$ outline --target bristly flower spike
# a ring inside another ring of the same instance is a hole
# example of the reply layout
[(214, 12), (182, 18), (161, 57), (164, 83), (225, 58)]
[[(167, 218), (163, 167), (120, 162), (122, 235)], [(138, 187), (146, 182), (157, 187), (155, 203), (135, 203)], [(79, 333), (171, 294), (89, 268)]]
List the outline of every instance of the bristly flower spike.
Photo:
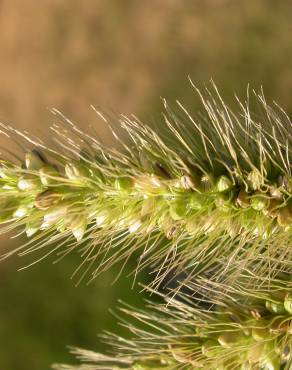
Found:
[[(232, 288), (221, 287), (209, 281), (197, 281), (200, 287), (204, 286), (208, 293), (199, 298), (196, 292), (198, 286), (190, 286), (187, 294), (179, 293), (175, 299), (167, 300), (169, 305), (154, 303), (150, 304), (146, 311), (137, 311), (126, 306), (121, 309), (128, 317), (128, 324), (124, 322), (130, 333), (130, 339), (122, 338), (117, 335), (103, 335), (111, 349), (111, 354), (105, 355), (81, 349), (73, 349), (72, 351), (82, 363), (76, 366), (64, 365), (55, 365), (53, 369), (62, 370), (103, 370), (108, 369), (123, 370), (276, 370), (290, 370), (292, 365), (292, 308), (291, 279), (286, 275), (281, 276), (280, 280), (262, 281), (260, 289), (251, 290), (246, 288), (248, 281), (253, 277), (249, 275), (241, 278)], [(213, 299), (218, 290), (226, 292), (217, 299)]]
[[(165, 123), (159, 132), (142, 123), (134, 116), (128, 118), (121, 115), (120, 124), (129, 136), (122, 143), (124, 148), (120, 150), (106, 147), (95, 138), (83, 132), (65, 117), (61, 115), (63, 123), (52, 125), (56, 143), (50, 147), (10, 127), (1, 125), (2, 131), (16, 140), (20, 137), (21, 145), (34, 148), (27, 151), (22, 164), (6, 157), (1, 160), (0, 177), (0, 220), (3, 225), (2, 233), (14, 229), (25, 231), (31, 241), (13, 251), (8, 252), (4, 257), (17, 252), (21, 255), (45, 248), (49, 249), (45, 255), (58, 250), (59, 257), (73, 250), (79, 250), (84, 259), (83, 270), (79, 270), (82, 277), (92, 266), (92, 278), (116, 262), (125, 260), (137, 250), (141, 250), (137, 270), (149, 265), (158, 273), (153, 285), (158, 284), (171, 271), (188, 271), (191, 275), (205, 268), (226, 269), (232, 266), (237, 272), (253, 264), (257, 270), (269, 268), (270, 275), (279, 269), (290, 270), (292, 255), (291, 241), (292, 231), (291, 122), (285, 113), (277, 106), (273, 108), (267, 105), (262, 94), (256, 97), (262, 112), (257, 116), (252, 114), (247, 104), (239, 103), (240, 111), (237, 115), (224, 104), (215, 86), (213, 95), (207, 89), (205, 96), (198, 92), (204, 108), (204, 113), (197, 117), (189, 112), (178, 102), (179, 109), (176, 113), (165, 103)], [(112, 126), (110, 119), (100, 114)], [(121, 142), (119, 135), (115, 133), (117, 140)]]

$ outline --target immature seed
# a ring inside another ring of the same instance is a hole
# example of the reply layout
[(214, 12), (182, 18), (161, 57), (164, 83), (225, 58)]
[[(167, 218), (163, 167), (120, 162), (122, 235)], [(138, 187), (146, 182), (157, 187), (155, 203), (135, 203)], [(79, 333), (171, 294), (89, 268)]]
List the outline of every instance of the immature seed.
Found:
[(158, 204), (158, 197), (150, 197), (146, 199), (145, 199), (142, 204), (141, 211), (141, 217), (147, 216), (153, 212), (154, 212), (155, 208)]
[(251, 206), (254, 210), (258, 211), (262, 211), (266, 209), (269, 205), (269, 199), (264, 196), (259, 194), (251, 197)]
[(34, 178), (28, 177), (23, 177), (18, 181), (17, 185), (20, 190), (24, 191), (37, 189), (38, 188), (40, 184), (38, 179), (35, 176)]
[(291, 224), (292, 222), (292, 213), (290, 207), (286, 206), (287, 207), (281, 208), (279, 210), (278, 216), (277, 218), (278, 224), (283, 227)]
[(109, 212), (105, 210), (101, 212), (98, 212), (95, 218), (96, 222), (97, 227), (98, 226), (102, 226), (105, 222), (106, 220), (109, 216)]
[(292, 296), (291, 294), (287, 294), (284, 301), (284, 307), (287, 312), (292, 315)]
[(61, 198), (61, 194), (53, 190), (46, 190), (46, 191), (40, 194), (36, 197), (35, 203), (35, 207), (41, 210), (46, 210), (53, 206), (57, 204)]
[(21, 206), (17, 208), (13, 214), (13, 217), (20, 218), (27, 216), (31, 210), (31, 207), (25, 206)]
[(261, 173), (257, 170), (253, 170), (248, 174), (247, 179), (247, 181), (252, 189), (252, 190), (256, 190), (260, 189), (260, 188), (262, 184), (262, 177)]
[(285, 312), (285, 308), (283, 303), (281, 302), (266, 301), (265, 305), (268, 311), (274, 314), (284, 314)]
[(225, 332), (219, 336), (218, 341), (223, 347), (230, 348), (234, 345), (241, 341), (243, 338), (244, 340), (244, 335), (240, 332), (235, 332), (227, 331)]
[(196, 210), (200, 210), (202, 209), (204, 204), (204, 200), (203, 197), (196, 193), (193, 193), (189, 198), (189, 205), (190, 209)]
[(66, 205), (58, 205), (60, 206), (56, 206), (51, 210), (44, 215), (44, 219), (42, 225), (41, 224), (41, 229), (45, 229), (49, 228), (54, 225), (57, 221), (65, 217), (66, 217), (68, 210), (68, 206)]
[(272, 186), (270, 188), (270, 196), (271, 194), (272, 198), (274, 198), (278, 200), (282, 200), (283, 199), (283, 195), (281, 191), (278, 187)]
[(255, 327), (253, 328), (252, 329), (252, 336), (255, 341), (259, 341), (259, 342), (264, 340), (268, 338), (269, 334), (269, 332), (267, 328)]
[(241, 189), (237, 197), (236, 202), (241, 208), (248, 208), (250, 205), (250, 199), (247, 192), (243, 189)]
[(142, 225), (141, 221), (139, 220), (132, 220), (129, 225), (128, 231), (130, 232), (128, 233), (134, 233), (138, 231)]
[(32, 150), (32, 152), (26, 154), (25, 157), (25, 164), (27, 169), (30, 170), (38, 170), (44, 165), (45, 161), (41, 154), (36, 150)]
[(82, 214), (76, 214), (71, 216), (71, 221), (68, 227), (72, 232), (77, 241), (80, 241), (83, 237), (85, 233), (87, 226), (87, 224), (86, 215), (81, 213)]
[(218, 180), (216, 185), (217, 189), (217, 191), (222, 192), (224, 192), (231, 189), (233, 186), (233, 184), (231, 180), (226, 176), (222, 175)]
[(180, 220), (186, 217), (187, 211), (187, 204), (186, 199), (181, 197), (182, 198), (175, 199), (175, 200), (171, 202), (169, 210), (170, 216), (171, 216), (173, 220)]

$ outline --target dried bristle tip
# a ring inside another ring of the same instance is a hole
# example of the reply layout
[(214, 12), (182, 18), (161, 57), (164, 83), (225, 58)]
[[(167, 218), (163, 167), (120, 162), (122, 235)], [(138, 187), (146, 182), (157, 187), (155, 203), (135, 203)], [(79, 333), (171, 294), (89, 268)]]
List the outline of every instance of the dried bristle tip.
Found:
[[(193, 116), (179, 103), (180, 115), (166, 105), (165, 126), (158, 132), (143, 124), (134, 117), (121, 117), (121, 126), (128, 134), (129, 143), (124, 144), (124, 152), (108, 148), (65, 119), (64, 125), (53, 126), (58, 147), (49, 148), (8, 127), (2, 129), (26, 139), (37, 147), (24, 155), (24, 165), (2, 159), (0, 171), (0, 221), (8, 231), (15, 227), (24, 229), (29, 237), (40, 231), (36, 238), (36, 249), (40, 248), (43, 235), (43, 245), (49, 245), (52, 234), (56, 234), (53, 239), (66, 248), (61, 239), (70, 241), (71, 236), (77, 240), (76, 247), (85, 240), (90, 241), (91, 245), (83, 255), (92, 263), (98, 253), (106, 253), (108, 257), (104, 262), (103, 269), (122, 258), (127, 258), (137, 247), (143, 249), (148, 261), (141, 261), (141, 267), (148, 263), (157, 266), (158, 260), (162, 261), (166, 269), (171, 260), (172, 267), (193, 265), (196, 258), (209, 258), (208, 265), (219, 260), (232, 258), (233, 262), (244, 261), (245, 267), (249, 259), (253, 262), (264, 252), (264, 242), (269, 241), (270, 268), (279, 263), (290, 262), (292, 255), (292, 191), (291, 162), (292, 132), (291, 123), (281, 109), (268, 107), (262, 95), (256, 97), (262, 106), (264, 114), (255, 118), (246, 105), (239, 103), (240, 111), (237, 115), (225, 105), (214, 86), (214, 97), (208, 91), (205, 99), (199, 92), (206, 115), (202, 120)], [(169, 239), (159, 253), (160, 241), (165, 238)], [(80, 150), (86, 144), (88, 148)]]

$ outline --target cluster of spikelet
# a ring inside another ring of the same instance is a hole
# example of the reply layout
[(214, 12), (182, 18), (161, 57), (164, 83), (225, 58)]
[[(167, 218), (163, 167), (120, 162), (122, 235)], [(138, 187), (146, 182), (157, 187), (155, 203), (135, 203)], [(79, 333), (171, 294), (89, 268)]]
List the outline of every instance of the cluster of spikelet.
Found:
[[(21, 219), (25, 221), (25, 230), (28, 238), (40, 230), (54, 229), (60, 233), (70, 230), (78, 242), (82, 239), (88, 226), (95, 224), (96, 228), (110, 227), (140, 234), (150, 234), (156, 230), (162, 232), (169, 240), (179, 236), (197, 236), (203, 233), (209, 234), (215, 229), (225, 229), (231, 237), (246, 231), (268, 238), (272, 233), (289, 231), (292, 221), (292, 205), (290, 200), (292, 193), (292, 179), (281, 172), (274, 178), (263, 178), (260, 172), (256, 169), (241, 175), (231, 169), (229, 174), (221, 174), (205, 173), (198, 168), (190, 169), (180, 176), (172, 177), (161, 164), (156, 163), (157, 172), (138, 176), (131, 174), (108, 177), (102, 176), (102, 171), (92, 163), (86, 163), (72, 160), (58, 167), (49, 163), (37, 150), (25, 154), (25, 168), (3, 161), (0, 174), (2, 203), (1, 222), (7, 222)], [(229, 222), (224, 224), (224, 219)]]
[[(3, 232), (15, 229), (26, 234), (31, 239), (25, 245), (4, 254), (3, 258), (16, 252), (23, 254), (46, 248), (45, 256), (58, 250), (62, 255), (76, 249), (84, 259), (82, 277), (90, 268), (93, 277), (116, 262), (127, 259), (137, 250), (141, 251), (137, 264), (138, 270), (146, 266), (157, 273), (152, 285), (157, 288), (170, 272), (175, 275), (183, 272), (189, 280), (213, 277), (203, 283), (205, 290), (196, 304), (188, 297), (174, 298), (170, 307), (159, 306), (158, 314), (131, 313), (139, 320), (147, 322), (154, 330), (149, 332), (129, 325), (136, 337), (131, 341), (116, 338), (116, 358), (77, 350), (91, 364), (75, 367), (79, 369), (196, 369), (225, 370), (290, 369), (292, 303), (289, 276), (292, 258), (292, 189), (291, 161), (292, 136), (291, 122), (281, 108), (268, 106), (262, 94), (256, 96), (261, 115), (252, 115), (248, 100), (243, 104), (239, 102), (240, 113), (235, 113), (226, 107), (215, 87), (212, 95), (207, 89), (205, 97), (198, 92), (204, 107), (204, 115), (193, 115), (178, 102), (179, 109), (176, 113), (165, 103), (164, 125), (159, 132), (143, 124), (135, 117), (120, 117), (120, 125), (128, 135), (121, 150), (108, 148), (93, 137), (84, 133), (65, 117), (60, 116), (63, 122), (52, 127), (56, 142), (50, 147), (7, 126), (1, 126), (6, 135), (26, 140), (29, 145), (23, 160), (18, 163), (10, 158), (2, 158), (0, 172), (0, 220)], [(246, 271), (253, 271), (248, 280), (243, 277)], [(209, 301), (208, 308), (202, 305), (202, 301)], [(99, 113), (100, 117), (108, 122), (107, 118)], [(119, 136), (112, 132), (120, 143)]]

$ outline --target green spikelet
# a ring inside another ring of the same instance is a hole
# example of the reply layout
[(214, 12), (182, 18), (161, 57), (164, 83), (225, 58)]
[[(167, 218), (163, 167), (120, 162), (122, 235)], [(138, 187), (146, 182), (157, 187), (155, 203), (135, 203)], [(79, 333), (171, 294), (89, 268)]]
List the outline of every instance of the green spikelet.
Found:
[[(138, 269), (150, 264), (155, 269), (163, 263), (163, 273), (170, 269), (179, 271), (184, 270), (196, 275), (196, 266), (200, 272), (203, 264), (225, 270), (230, 265), (237, 271), (252, 265), (255, 270), (263, 268), (268, 262), (271, 275), (280, 266), (290, 269), (292, 230), (291, 123), (281, 109), (269, 107), (262, 96), (256, 96), (264, 113), (255, 119), (247, 106), (239, 103), (240, 112), (235, 114), (223, 102), (214, 85), (214, 96), (207, 91), (205, 98), (198, 92), (203, 105), (205, 117), (201, 120), (192, 115), (178, 102), (180, 112), (175, 113), (165, 102), (165, 124), (158, 133), (134, 118), (121, 117), (121, 126), (129, 134), (122, 151), (107, 148), (93, 137), (86, 134), (61, 115), (65, 123), (52, 126), (57, 144), (49, 148), (41, 142), (29, 138), (10, 127), (2, 126), (2, 130), (13, 137), (18, 136), (33, 145), (34, 149), (25, 153), (23, 163), (19, 164), (7, 159), (1, 161), (0, 176), (0, 221), (3, 225), (2, 232), (9, 231), (13, 228), (25, 231), (28, 237), (33, 237), (28, 245), (29, 253), (46, 247), (45, 255), (54, 250), (49, 241), (58, 242), (61, 254), (66, 254), (69, 248), (79, 250), (84, 258), (84, 272), (93, 266), (92, 278), (117, 261), (128, 258), (137, 249), (142, 250)], [(93, 265), (100, 255), (106, 256), (100, 264)], [(24, 246), (16, 250), (21, 254), (27, 252)], [(158, 276), (154, 284), (160, 281)]]
[[(268, 281), (262, 279), (260, 288), (253, 290), (249, 289), (249, 282), (253, 275), (244, 275), (231, 287), (222, 286), (203, 279), (190, 287), (188, 294), (180, 294), (175, 299), (167, 300), (169, 305), (157, 304), (152, 304), (147, 311), (135, 311), (128, 307), (122, 308), (123, 312), (130, 316), (129, 329), (132, 335), (132, 339), (124, 339), (117, 336), (105, 336), (116, 355), (111, 357), (77, 349), (72, 351), (85, 363), (77, 369), (117, 369), (140, 370), (160, 369), (171, 370), (179, 369), (194, 370), (204, 369), (213, 370), (241, 370), (245, 369), (254, 370), (286, 370), (291, 369), (292, 363), (291, 298), (290, 293), (292, 286), (288, 275), (282, 275), (281, 279)], [(55, 365), (54, 369), (75, 369), (75, 367)], [(198, 289), (204, 298), (200, 300), (197, 295)], [(215, 299), (218, 291), (226, 291)]]

